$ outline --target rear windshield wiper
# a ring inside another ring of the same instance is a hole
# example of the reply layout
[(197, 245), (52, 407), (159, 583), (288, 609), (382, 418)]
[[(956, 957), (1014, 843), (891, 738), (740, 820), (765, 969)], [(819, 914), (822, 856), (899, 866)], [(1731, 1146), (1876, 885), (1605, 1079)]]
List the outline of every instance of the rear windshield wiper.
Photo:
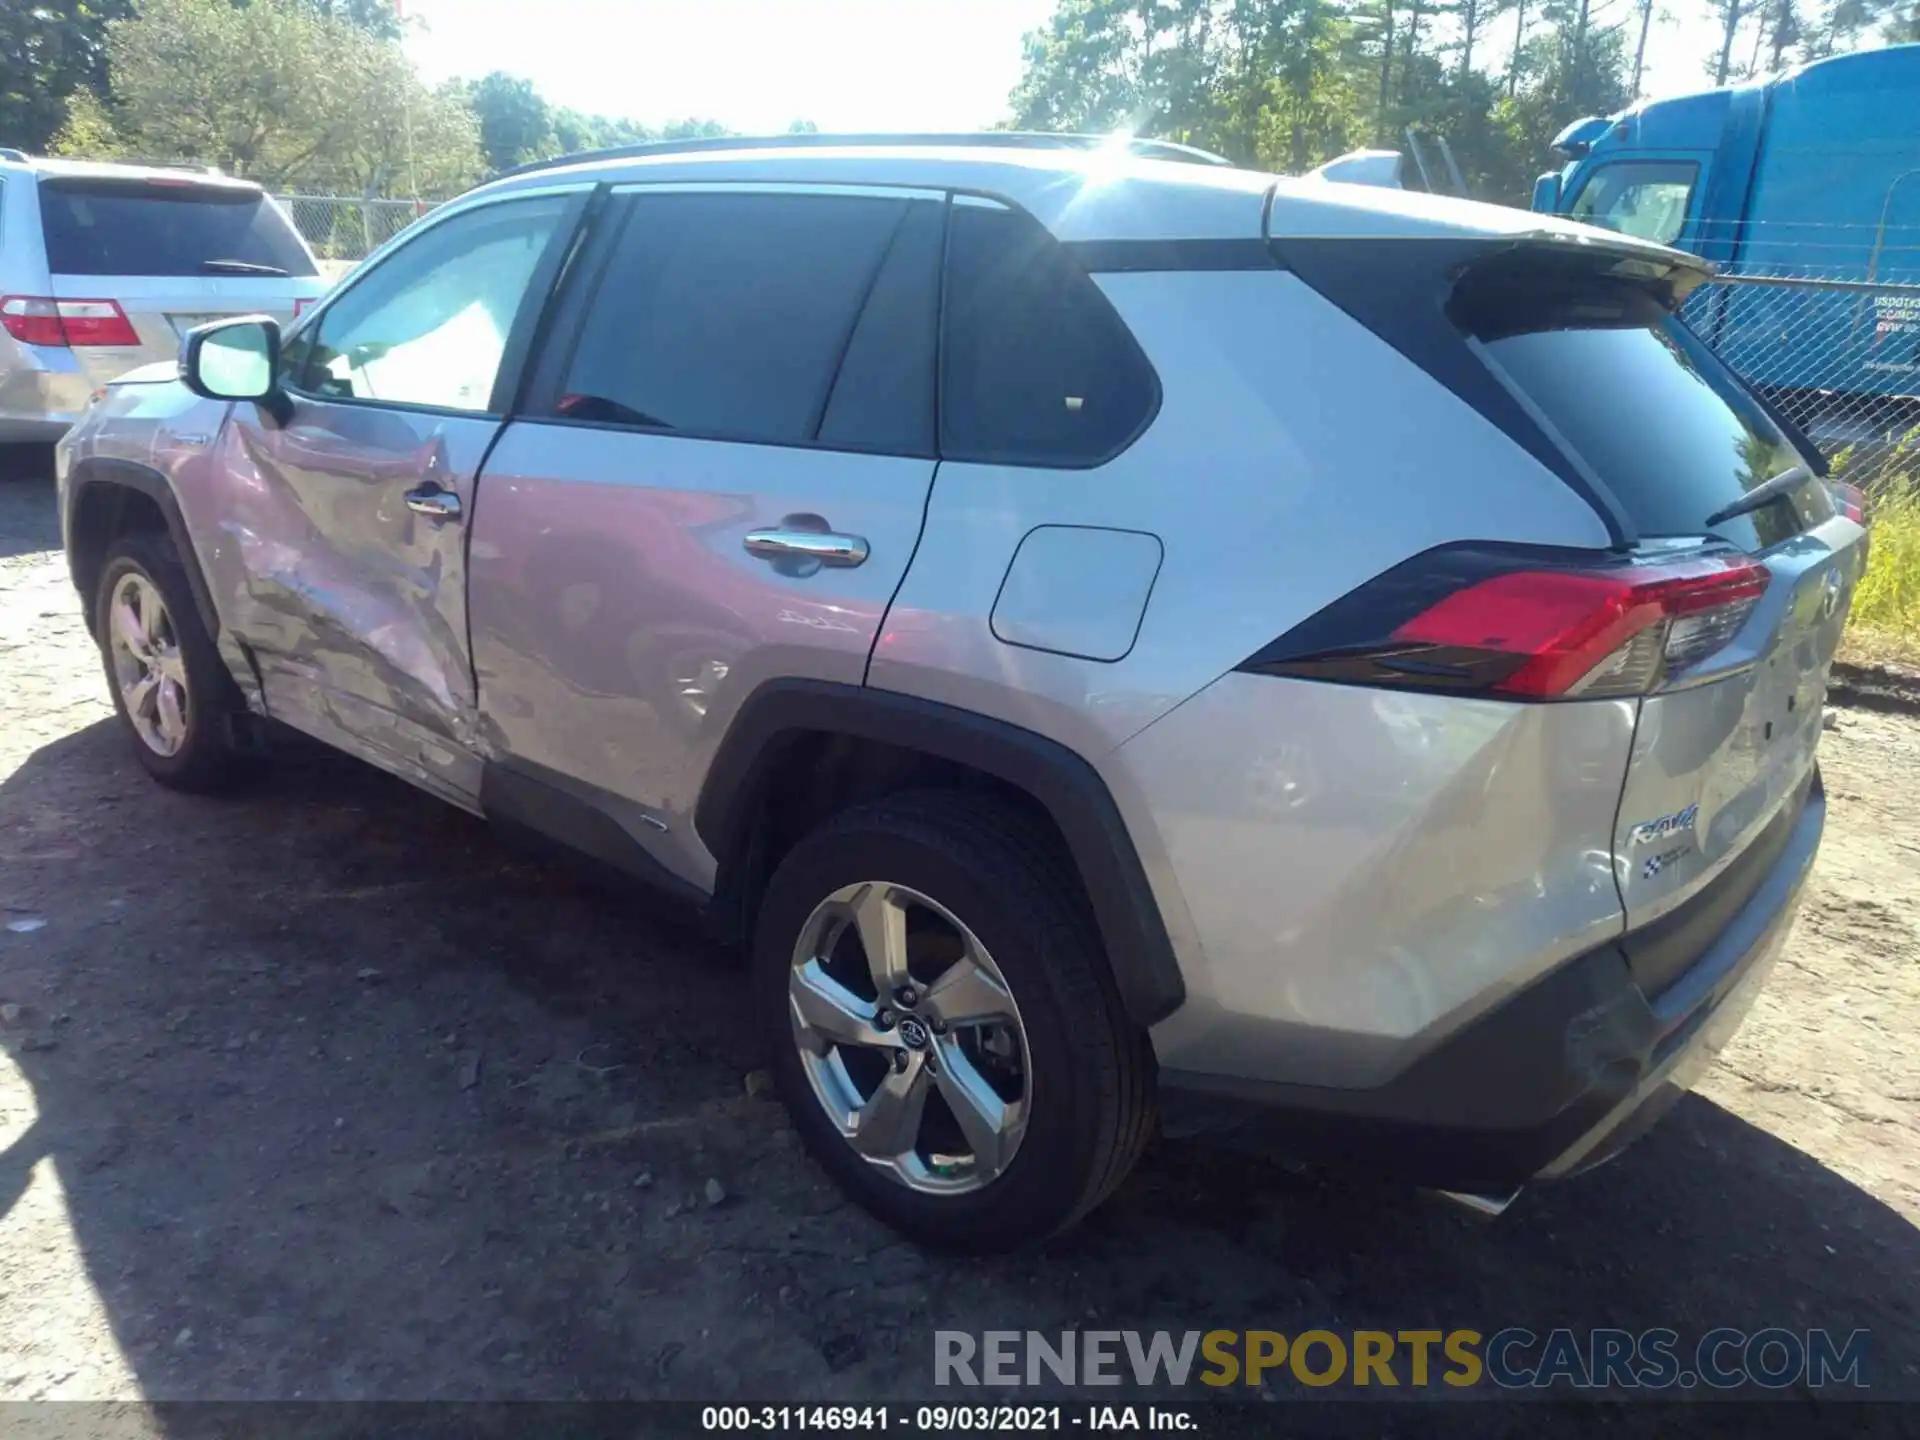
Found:
[(228, 258), (214, 258), (201, 261), (201, 269), (227, 273), (288, 278), (291, 272), (281, 267)]
[(1763, 482), (1747, 492), (1740, 498), (1710, 515), (1703, 524), (1708, 528), (1754, 512), (1788, 497), (1803, 484), (1814, 478), (1812, 471), (1804, 465), (1797, 465)]

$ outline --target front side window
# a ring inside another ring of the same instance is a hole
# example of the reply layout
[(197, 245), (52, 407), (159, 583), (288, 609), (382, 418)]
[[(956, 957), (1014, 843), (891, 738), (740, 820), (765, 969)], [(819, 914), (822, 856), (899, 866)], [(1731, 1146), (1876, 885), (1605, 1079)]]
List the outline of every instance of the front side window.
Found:
[(1611, 163), (1595, 170), (1572, 202), (1570, 217), (1660, 244), (1672, 244), (1683, 229), (1699, 167), (1690, 162), (1637, 161)]
[(932, 339), (937, 301), (938, 206), (924, 201), (865, 195), (704, 191), (632, 195), (626, 203), (550, 410), (558, 418), (720, 439), (923, 452), (931, 446)]
[(457, 215), (424, 230), (336, 297), (309, 333), (299, 337), (288, 360), (289, 387), (316, 398), (416, 405), (479, 413), (489, 411), (507, 342), (538, 265), (572, 201), (564, 195), (498, 202)]

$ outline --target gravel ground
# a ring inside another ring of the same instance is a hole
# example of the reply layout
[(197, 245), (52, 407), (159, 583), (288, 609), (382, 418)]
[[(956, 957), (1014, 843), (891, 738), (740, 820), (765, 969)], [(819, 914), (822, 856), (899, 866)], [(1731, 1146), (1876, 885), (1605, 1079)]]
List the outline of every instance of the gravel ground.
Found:
[(679, 920), (507, 851), (481, 824), (343, 757), (295, 745), (238, 798), (172, 796), (144, 779), (116, 730), (57, 547), (50, 483), (30, 466), (0, 485), (0, 979), (0, 1398), (926, 1398), (935, 1329), (1473, 1327), (1869, 1328), (1876, 1390), (1920, 1398), (1920, 1057), (1920, 721), (1849, 709), (1824, 740), (1832, 819), (1811, 898), (1774, 983), (1723, 1064), (1651, 1137), (1603, 1171), (1527, 1195), (1497, 1223), (1471, 1220), (1422, 1195), (1290, 1167), (1239, 1144), (1166, 1141), (1092, 1221), (1037, 1256), (961, 1264), (918, 1253), (844, 1203), (800, 1153), (778, 1107), (749, 1094), (741, 970)]

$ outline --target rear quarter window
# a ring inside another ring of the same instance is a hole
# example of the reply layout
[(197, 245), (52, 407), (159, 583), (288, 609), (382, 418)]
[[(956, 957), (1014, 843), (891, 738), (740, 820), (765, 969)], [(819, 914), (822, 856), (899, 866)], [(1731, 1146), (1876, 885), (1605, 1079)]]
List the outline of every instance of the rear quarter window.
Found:
[(946, 277), (941, 434), (942, 458), (1017, 465), (1082, 467), (1100, 464), (1124, 449), (1152, 418), (1160, 397), (1157, 379), (1130, 333), (1094, 282), (1046, 229), (1028, 216), (1007, 209), (958, 201), (951, 208)]
[[(244, 267), (262, 267), (261, 273), (311, 277), (317, 269), (288, 221), (261, 192), (242, 188), (169, 181), (42, 180), (39, 199), (50, 272), (58, 275), (170, 276), (245, 275)], [(208, 262), (230, 262), (226, 269)]]

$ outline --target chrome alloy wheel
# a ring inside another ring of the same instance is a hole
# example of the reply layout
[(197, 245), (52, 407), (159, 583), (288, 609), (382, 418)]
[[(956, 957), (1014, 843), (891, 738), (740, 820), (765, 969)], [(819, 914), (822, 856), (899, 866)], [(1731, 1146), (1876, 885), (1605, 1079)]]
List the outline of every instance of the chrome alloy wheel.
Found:
[(882, 881), (843, 886), (818, 905), (802, 928), (792, 959), (788, 991), (793, 1037), (814, 1095), (847, 1144), (915, 1192), (950, 1195), (976, 1190), (993, 1181), (1011, 1162), (1023, 1138), (1030, 1109), (1030, 1066), (1025, 1032), (1008, 984), (979, 940), (945, 908), (921, 893)]
[(191, 708), (185, 664), (172, 620), (158, 589), (143, 574), (127, 573), (114, 586), (109, 613), (109, 648), (114, 679), (130, 722), (142, 743), (157, 755), (168, 757), (177, 754), (186, 741)]

